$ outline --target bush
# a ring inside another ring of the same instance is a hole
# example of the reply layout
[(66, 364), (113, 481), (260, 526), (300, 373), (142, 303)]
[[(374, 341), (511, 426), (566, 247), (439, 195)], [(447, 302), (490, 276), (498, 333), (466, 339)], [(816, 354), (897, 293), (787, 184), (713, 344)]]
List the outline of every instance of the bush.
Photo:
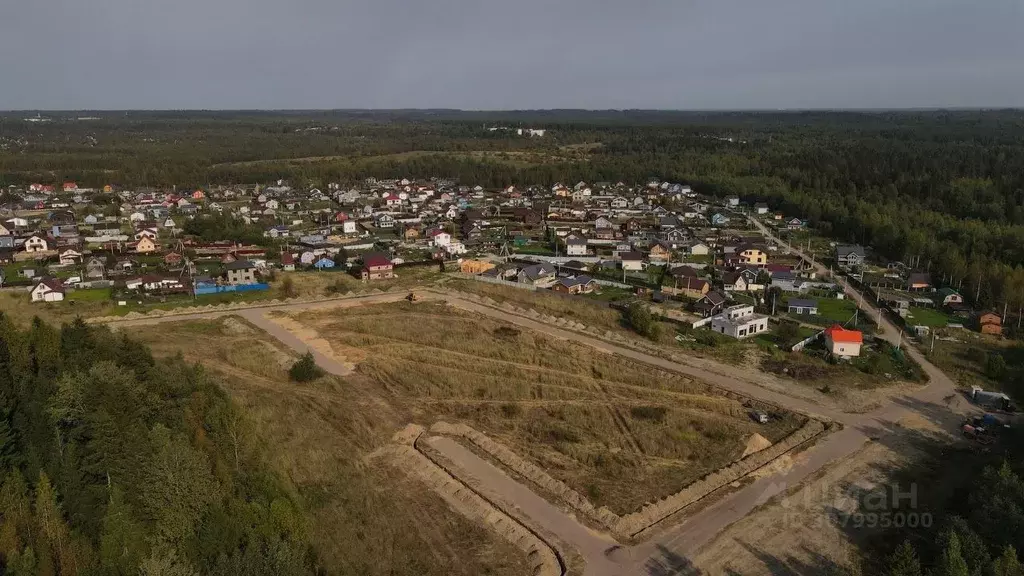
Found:
[(658, 422), (663, 422), (667, 411), (666, 407), (660, 406), (636, 406), (631, 408), (630, 412), (633, 418), (641, 420), (646, 420)]
[(281, 291), (282, 295), (286, 298), (294, 298), (297, 294), (297, 293), (292, 276), (285, 276), (282, 282), (281, 287)]
[(782, 321), (776, 329), (775, 334), (780, 347), (788, 349), (800, 341), (799, 324), (791, 321)]
[(630, 327), (639, 334), (651, 339), (657, 339), (660, 333), (660, 327), (657, 321), (651, 313), (649, 307), (643, 303), (638, 301), (633, 303), (626, 309), (625, 316), (625, 320)]
[(1006, 376), (1007, 370), (1007, 365), (1005, 360), (1001, 354), (989, 354), (985, 364), (985, 374), (990, 378), (997, 380), (1001, 380)]
[(289, 371), (289, 375), (292, 380), (298, 382), (308, 382), (317, 379), (325, 374), (324, 370), (317, 365), (311, 352), (307, 352), (297, 361), (293, 365)]

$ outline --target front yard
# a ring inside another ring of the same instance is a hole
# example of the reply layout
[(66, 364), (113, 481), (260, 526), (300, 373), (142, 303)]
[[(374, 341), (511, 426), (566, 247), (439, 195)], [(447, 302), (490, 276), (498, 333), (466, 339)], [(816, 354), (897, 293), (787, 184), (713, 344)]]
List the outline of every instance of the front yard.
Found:
[(905, 317), (907, 324), (912, 326), (917, 325), (926, 326), (932, 328), (940, 328), (945, 327), (950, 323), (961, 323), (959, 319), (952, 318), (943, 312), (939, 310), (929, 308), (911, 307), (908, 313)]

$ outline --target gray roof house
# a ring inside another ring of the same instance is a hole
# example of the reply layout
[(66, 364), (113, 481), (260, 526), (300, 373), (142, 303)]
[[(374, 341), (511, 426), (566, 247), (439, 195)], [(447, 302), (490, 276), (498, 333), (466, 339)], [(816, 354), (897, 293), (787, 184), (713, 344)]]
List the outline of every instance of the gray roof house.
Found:
[(787, 305), (789, 314), (790, 313), (801, 315), (818, 315), (817, 301), (813, 299), (794, 299), (789, 300)]
[(841, 266), (856, 266), (862, 264), (865, 258), (865, 252), (863, 247), (858, 245), (837, 245), (835, 249), (837, 263)]

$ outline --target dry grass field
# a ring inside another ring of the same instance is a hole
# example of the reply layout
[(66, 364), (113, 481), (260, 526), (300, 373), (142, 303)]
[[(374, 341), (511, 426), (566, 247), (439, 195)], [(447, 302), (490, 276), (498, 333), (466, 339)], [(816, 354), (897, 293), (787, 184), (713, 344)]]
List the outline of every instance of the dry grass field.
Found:
[(357, 574), (375, 576), (520, 575), (529, 572), (524, 554), (493, 534), (450, 510), (438, 496), (385, 461), (367, 457), (372, 451), (388, 442), (392, 433), (411, 418), (404, 405), (387, 402), (385, 391), (359, 377), (345, 380), (328, 376), (302, 386), (289, 381), (286, 372), (295, 355), (262, 332), (235, 318), (124, 328), (150, 345), (156, 355), (182, 354), (188, 360), (198, 362), (217, 375), (235, 400), (244, 408), (248, 418), (238, 425), (252, 427), (261, 444), (242, 449), (259, 450), (289, 484), (308, 513), (309, 528), (326, 574)]
[(482, 295), (501, 303), (508, 302), (521, 307), (534, 309), (538, 312), (580, 322), (588, 326), (595, 326), (606, 330), (619, 331), (633, 335), (622, 323), (622, 315), (619, 311), (599, 305), (566, 298), (546, 290), (533, 291), (464, 279), (453, 279), (446, 282), (447, 287), (460, 291)]
[(435, 303), (402, 303), (359, 308), (299, 313), (284, 322), (290, 326), (301, 325), (308, 338), (311, 331), (328, 343), (338, 360), (356, 363), (356, 374), (348, 379), (359, 384), (366, 406), (386, 405), (428, 426), (438, 419), (464, 422), (495, 437), (587, 497), (597, 506), (605, 505), (619, 514), (631, 513), (649, 501), (672, 494), (698, 478), (739, 458), (752, 434), (759, 433), (775, 443), (803, 423), (794, 415), (781, 413), (766, 427), (753, 422), (742, 403), (717, 394), (704, 384), (679, 375), (664, 372), (570, 342), (557, 340)]

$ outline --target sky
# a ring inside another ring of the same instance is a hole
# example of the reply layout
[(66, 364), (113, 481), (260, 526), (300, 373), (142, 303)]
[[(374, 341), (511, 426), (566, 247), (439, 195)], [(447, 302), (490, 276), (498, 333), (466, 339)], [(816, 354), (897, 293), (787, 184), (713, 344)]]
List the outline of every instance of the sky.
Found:
[(530, 109), (545, 108), (750, 109), (974, 107), (1024, 107), (1024, 0), (151, 0), (0, 0), (0, 109), (264, 109), (393, 108)]

